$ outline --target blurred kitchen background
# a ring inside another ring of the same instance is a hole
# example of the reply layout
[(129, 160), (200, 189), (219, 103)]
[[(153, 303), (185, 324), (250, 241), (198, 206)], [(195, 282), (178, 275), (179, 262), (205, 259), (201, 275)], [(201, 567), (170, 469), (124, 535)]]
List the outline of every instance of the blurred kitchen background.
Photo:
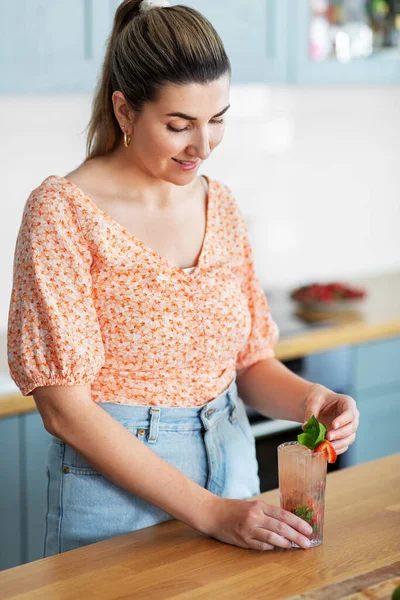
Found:
[[(221, 34), (233, 66), (231, 101), (224, 140), (204, 166), (202, 172), (231, 186), (247, 220), (254, 251), (257, 271), (281, 331), (281, 359), (297, 373), (357, 398), (364, 420), (357, 443), (336, 465), (337, 469), (400, 450), (399, 436), (400, 418), (400, 200), (400, 0), (194, 0), (186, 3), (204, 13)], [(30, 399), (19, 398), (7, 372), (5, 338), (12, 281), (13, 252), (23, 208), (30, 191), (51, 174), (64, 175), (78, 166), (85, 157), (85, 133), (90, 115), (92, 96), (118, 0), (0, 0), (0, 122), (1, 198), (0, 240), (2, 284), (0, 291), (0, 412), (0, 507), (0, 540), (12, 540), (7, 546), (0, 541), (0, 569), (41, 558), (46, 489), (44, 464), (49, 438)], [(306, 316), (298, 313), (288, 294), (296, 287), (312, 282), (358, 281), (366, 286), (367, 296), (359, 314), (351, 310), (349, 324), (333, 315)], [(298, 424), (270, 421), (251, 415), (257, 446), (263, 491), (277, 485), (276, 445), (298, 433)], [(321, 336), (327, 332), (331, 336), (328, 343)], [(374, 432), (379, 430), (379, 443), (374, 441)]]

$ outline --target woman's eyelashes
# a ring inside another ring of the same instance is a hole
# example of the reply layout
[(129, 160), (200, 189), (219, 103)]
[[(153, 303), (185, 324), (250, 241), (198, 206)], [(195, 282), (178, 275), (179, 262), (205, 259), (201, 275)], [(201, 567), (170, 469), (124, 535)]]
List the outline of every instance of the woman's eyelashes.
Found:
[[(179, 133), (182, 132), (187, 131), (189, 128), (189, 126), (184, 127), (186, 128), (179, 129), (175, 128), (168, 124), (167, 127), (168, 130)], [(222, 124), (224, 123), (224, 119), (220, 119), (222, 120), (211, 121), (209, 122), (216, 125), (217, 124)]]

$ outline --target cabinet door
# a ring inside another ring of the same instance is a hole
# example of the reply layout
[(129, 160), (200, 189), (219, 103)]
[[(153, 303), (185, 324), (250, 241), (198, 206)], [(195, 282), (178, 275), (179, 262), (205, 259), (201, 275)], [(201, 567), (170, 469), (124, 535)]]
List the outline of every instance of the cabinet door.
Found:
[(348, 393), (352, 380), (352, 367), (354, 352), (354, 347), (344, 346), (325, 352), (317, 353), (304, 357), (302, 375), (306, 379), (312, 382), (321, 384), (329, 388), (338, 393)]
[(28, 0), (17, 2), (13, 0), (3, 0), (0, 9), (0, 92), (21, 93), (33, 92), (37, 93), (83, 91), (93, 90), (104, 53), (106, 38), (110, 31), (112, 17), (116, 4), (114, 0), (43, 0)]
[(345, 460), (345, 466), (352, 466), (400, 452), (400, 437), (399, 433), (400, 413), (400, 385), (395, 391), (380, 393), (376, 391), (370, 392), (355, 393), (360, 414), (359, 428), (355, 442), (343, 456)]
[[(318, 2), (314, 0), (294, 0), (291, 4), (289, 45), (288, 54), (289, 69), (291, 82), (303, 84), (383, 84), (400, 82), (400, 15), (375, 15), (368, 10), (372, 3), (365, 0), (325, 0)], [(386, 0), (382, 0), (382, 10), (388, 11), (390, 3)]]
[(47, 482), (46, 469), (48, 449), (51, 440), (51, 436), (45, 429), (39, 413), (28, 413), (22, 417), (23, 421), (25, 496), (24, 500), (25, 518), (25, 551), (24, 562), (29, 562), (43, 558), (43, 546), (45, 526), (45, 520), (47, 505)]
[(400, 386), (400, 337), (396, 337), (366, 344), (361, 344), (356, 348), (354, 364), (354, 386), (358, 391), (371, 390), (375, 388), (381, 390), (386, 387), (396, 385)]
[(22, 556), (21, 497), (20, 454), (19, 416), (0, 420), (0, 570), (8, 569), (21, 564)]
[(221, 37), (232, 65), (232, 83), (238, 84), (245, 83), (277, 83), (284, 82), (286, 78), (286, 58), (288, 14), (288, 0), (253, 0), (246, 2), (239, 0), (232, 0), (228, 3), (214, 0), (192, 0), (185, 3), (204, 14), (211, 22)]

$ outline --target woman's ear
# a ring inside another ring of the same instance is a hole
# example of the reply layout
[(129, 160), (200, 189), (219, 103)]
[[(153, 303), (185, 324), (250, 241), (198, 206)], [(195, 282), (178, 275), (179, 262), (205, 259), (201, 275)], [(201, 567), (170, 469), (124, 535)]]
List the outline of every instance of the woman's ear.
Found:
[(133, 125), (134, 121), (135, 113), (129, 106), (125, 98), (124, 94), (120, 91), (115, 91), (112, 96), (112, 99), (114, 110), (115, 115), (121, 127), (121, 129), (123, 125), (127, 130)]

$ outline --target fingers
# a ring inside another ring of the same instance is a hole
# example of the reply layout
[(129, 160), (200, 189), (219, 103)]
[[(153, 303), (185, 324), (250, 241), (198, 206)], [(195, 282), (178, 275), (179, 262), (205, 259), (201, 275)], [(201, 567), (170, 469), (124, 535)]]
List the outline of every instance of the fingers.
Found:
[(355, 411), (351, 409), (347, 409), (349, 410), (344, 411), (341, 415), (332, 422), (332, 426), (334, 430), (338, 430), (347, 424), (351, 423), (356, 417)]
[(272, 531), (270, 531), (271, 526), (269, 524), (269, 529), (258, 528), (253, 531), (252, 534), (255, 537), (251, 538), (259, 543), (270, 545), (274, 548), (277, 547), (287, 549), (292, 547), (290, 541), (286, 538), (278, 535)]
[(332, 422), (333, 429), (327, 433), (327, 438), (333, 445), (337, 454), (341, 454), (346, 451), (351, 444), (353, 444), (356, 438), (356, 432), (358, 428), (360, 414), (356, 407), (355, 401), (351, 397), (347, 397), (352, 406), (344, 411), (341, 415)]
[(276, 521), (280, 521), (301, 533), (306, 536), (311, 535), (312, 531), (312, 527), (302, 519), (290, 512), (280, 508), (272, 505), (268, 505), (264, 504), (263, 510), (266, 516), (271, 517)]
[(257, 529), (253, 536), (264, 542), (270, 543), (278, 547), (287, 548), (291, 547), (291, 541), (303, 548), (310, 548), (310, 541), (308, 538), (312, 532), (311, 526), (303, 520), (289, 512), (277, 507), (267, 506), (268, 516), (264, 526)]
[(356, 438), (356, 434), (355, 433), (350, 436), (344, 438), (336, 442), (331, 442), (334, 447), (337, 454), (341, 454), (346, 451), (351, 444), (353, 444)]
[(292, 547), (292, 542), (305, 549), (310, 548), (310, 540), (284, 523), (270, 518), (267, 528), (257, 527), (251, 533), (253, 539), (260, 543), (271, 545), (273, 547), (277, 547), (287, 549)]
[(338, 440), (352, 436), (357, 430), (358, 426), (358, 420), (353, 420), (351, 423), (334, 431), (334, 430), (328, 431), (327, 438), (329, 441)]
[(248, 539), (250, 540), (246, 540), (248, 544), (248, 547), (252, 549), (262, 551), (271, 550), (275, 549), (275, 546), (269, 543), (265, 543), (256, 539)]
[(358, 423), (359, 418), (360, 414), (356, 406), (354, 399), (349, 396), (343, 396), (349, 406), (346, 410), (343, 411), (338, 417), (333, 420), (332, 425), (333, 430), (337, 431), (346, 425), (351, 424), (353, 421)]

